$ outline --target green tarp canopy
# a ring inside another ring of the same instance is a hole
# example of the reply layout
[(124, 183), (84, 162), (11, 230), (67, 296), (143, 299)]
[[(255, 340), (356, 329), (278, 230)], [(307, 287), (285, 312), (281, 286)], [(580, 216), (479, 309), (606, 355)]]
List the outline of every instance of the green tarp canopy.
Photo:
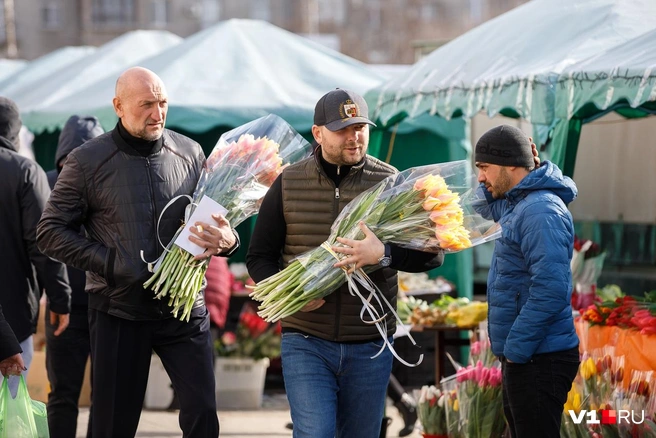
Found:
[[(573, 174), (582, 126), (610, 112), (614, 111), (626, 118), (637, 118), (656, 114), (656, 29), (655, 29), (565, 68), (558, 78), (556, 88), (555, 113), (556, 120), (553, 136), (554, 144), (559, 147), (553, 147), (553, 160), (560, 163), (568, 174)], [(642, 18), (653, 23), (656, 15), (651, 7), (651, 19)]]

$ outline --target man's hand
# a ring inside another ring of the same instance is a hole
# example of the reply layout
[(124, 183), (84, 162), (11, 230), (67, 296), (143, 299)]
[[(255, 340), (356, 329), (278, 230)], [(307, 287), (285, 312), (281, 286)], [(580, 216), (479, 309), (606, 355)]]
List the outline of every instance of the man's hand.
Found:
[(14, 375), (19, 376), (21, 372), (26, 370), (21, 354), (18, 353), (4, 360), (0, 361), (0, 372), (3, 376)]
[(325, 300), (321, 299), (314, 299), (307, 303), (304, 307), (300, 309), (300, 311), (305, 312), (310, 312), (315, 310), (321, 307), (325, 304)]
[(217, 214), (213, 214), (212, 218), (216, 221), (216, 225), (202, 222), (196, 222), (190, 229), (191, 234), (189, 238), (190, 241), (206, 249), (203, 253), (194, 257), (194, 260), (202, 260), (228, 250), (234, 246), (236, 242), (236, 238), (231, 228), (229, 223), (224, 216)]
[(58, 314), (50, 311), (50, 321), (51, 325), (58, 327), (57, 328), (54, 333), (55, 336), (59, 336), (68, 327), (69, 323), (70, 315), (68, 314)]
[(540, 166), (540, 160), (538, 156), (538, 151), (536, 146), (534, 142), (533, 144), (532, 137), (529, 137), (529, 142), (531, 142), (532, 153), (534, 158), (534, 163), (536, 168)]
[(377, 265), (379, 260), (384, 254), (385, 249), (384, 245), (370, 229), (363, 222), (359, 222), (359, 227), (366, 237), (361, 240), (355, 240), (338, 237), (337, 241), (347, 246), (333, 246), (332, 249), (338, 253), (348, 255), (333, 266), (337, 268), (348, 267), (348, 272), (351, 273), (360, 268), (370, 265)]

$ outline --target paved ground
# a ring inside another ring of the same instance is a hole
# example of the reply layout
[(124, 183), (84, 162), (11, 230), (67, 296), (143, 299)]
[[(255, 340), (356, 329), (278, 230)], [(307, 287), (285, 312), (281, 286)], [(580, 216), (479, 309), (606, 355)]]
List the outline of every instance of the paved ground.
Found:
[[(290, 421), (288, 404), (284, 394), (265, 394), (263, 406), (260, 410), (224, 411), (218, 411), (221, 427), (221, 437), (240, 438), (291, 438), (293, 433), (284, 426)], [(136, 438), (162, 438), (181, 437), (178, 421), (178, 411), (163, 411), (143, 410)], [(387, 415), (391, 417), (393, 421), (388, 430), (387, 437), (396, 437), (403, 424), (395, 408), (391, 405), (387, 410)], [(88, 416), (88, 408), (82, 408), (79, 418), (77, 437), (84, 438)], [(417, 438), (421, 436), (416, 430), (409, 438)]]

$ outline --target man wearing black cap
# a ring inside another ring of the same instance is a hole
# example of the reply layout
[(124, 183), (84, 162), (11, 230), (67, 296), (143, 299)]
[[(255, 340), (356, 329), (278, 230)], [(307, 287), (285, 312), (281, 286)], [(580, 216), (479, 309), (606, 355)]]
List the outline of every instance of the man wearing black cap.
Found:
[[(302, 311), (283, 319), (282, 364), (286, 390), (290, 405), (295, 437), (340, 437), (377, 438), (380, 433), (387, 387), (392, 365), (392, 354), (387, 350), (374, 359), (383, 343), (375, 326), (363, 323), (360, 317), (361, 301), (344, 286), (322, 299), (310, 302)], [(264, 198), (254, 230), (247, 258), (249, 273), (256, 282), (266, 279), (288, 264), (297, 255), (317, 247), (329, 237), (331, 225), (341, 211), (354, 197), (396, 172), (395, 168), (366, 154), (369, 140), (369, 126), (375, 126), (368, 118), (367, 104), (361, 96), (347, 90), (337, 89), (323, 96), (316, 105), (312, 133), (318, 145), (313, 157), (289, 167), (278, 177)], [(365, 226), (361, 225), (365, 238), (340, 251), (347, 256), (334, 266), (378, 266), (382, 268), (371, 273), (371, 278), (390, 302), (395, 302), (397, 290), (396, 270), (425, 271), (441, 265), (444, 256), (418, 252), (383, 243)], [(388, 338), (396, 330), (393, 316), (387, 313)]]
[[(69, 286), (65, 266), (41, 253), (36, 245), (36, 227), (50, 193), (45, 172), (37, 163), (18, 154), (19, 144), (19, 134), (22, 124), (17, 106), (12, 100), (0, 96), (0, 173), (4, 181), (0, 185), (0, 276), (3, 286), (0, 296), (0, 304), (9, 325), (19, 340), (26, 371), (30, 366), (33, 350), (33, 334), (36, 330), (41, 289), (44, 288), (51, 304), (51, 323), (55, 328), (54, 335), (59, 335), (68, 327), (71, 290)], [(13, 379), (8, 383), (13, 394), (16, 390), (19, 379)]]
[(480, 214), (501, 224), (503, 235), (496, 242), (488, 278), (487, 295), (489, 306), (489, 335), (493, 352), (502, 361), (504, 410), (513, 438), (558, 437), (563, 407), (579, 366), (578, 338), (574, 327), (570, 302), (572, 289), (570, 265), (574, 238), (573, 220), (566, 206), (578, 195), (574, 181), (562, 174), (559, 168), (549, 161), (539, 162), (534, 143), (520, 129), (504, 125), (488, 130), (476, 144), (475, 159), (479, 172), (478, 179), (489, 203)]

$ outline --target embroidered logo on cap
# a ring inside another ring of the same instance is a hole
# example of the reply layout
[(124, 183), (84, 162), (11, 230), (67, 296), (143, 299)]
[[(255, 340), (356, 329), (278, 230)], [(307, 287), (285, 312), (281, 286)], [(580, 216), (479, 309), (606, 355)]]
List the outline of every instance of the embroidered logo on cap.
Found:
[(359, 113), (359, 109), (357, 105), (353, 101), (349, 99), (340, 105), (340, 115), (342, 119), (349, 118), (357, 117)]

